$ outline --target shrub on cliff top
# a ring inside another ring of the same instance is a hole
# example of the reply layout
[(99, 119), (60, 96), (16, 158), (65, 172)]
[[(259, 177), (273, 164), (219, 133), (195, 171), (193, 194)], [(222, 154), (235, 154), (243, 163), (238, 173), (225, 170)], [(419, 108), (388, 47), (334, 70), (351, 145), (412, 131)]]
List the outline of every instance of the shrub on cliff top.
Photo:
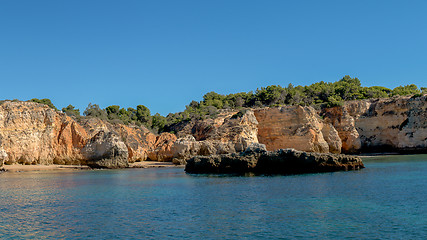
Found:
[(106, 120), (108, 119), (107, 114), (105, 110), (100, 108), (99, 105), (95, 104), (89, 103), (87, 108), (85, 110), (83, 114), (85, 115), (83, 116), (96, 117), (102, 120)]
[(27, 101), (30, 102), (34, 102), (42, 104), (44, 104), (55, 110), (59, 111), (53, 104), (50, 99), (44, 98), (45, 99), (40, 99), (34, 98), (30, 100)]
[(70, 116), (79, 117), (80, 115), (80, 111), (79, 109), (75, 109), (75, 107), (71, 104), (66, 107), (67, 108), (62, 108), (62, 113), (63, 111), (66, 115)]
[(392, 94), (394, 96), (398, 95), (402, 96), (418, 94), (421, 93), (421, 92), (415, 84), (411, 84), (411, 85), (400, 86), (393, 89)]

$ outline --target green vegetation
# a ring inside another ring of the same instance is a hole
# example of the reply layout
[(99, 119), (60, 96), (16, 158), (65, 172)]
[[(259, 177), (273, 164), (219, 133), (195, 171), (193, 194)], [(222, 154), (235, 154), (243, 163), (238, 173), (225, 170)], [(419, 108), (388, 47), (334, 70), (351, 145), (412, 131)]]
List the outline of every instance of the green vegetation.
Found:
[(62, 113), (63, 111), (66, 115), (70, 116), (79, 117), (80, 115), (80, 111), (79, 109), (75, 109), (75, 107), (70, 104), (66, 108), (62, 108)]
[(95, 117), (103, 120), (107, 120), (115, 123), (130, 124), (134, 124), (139, 126), (143, 125), (148, 128), (158, 131), (164, 128), (166, 118), (157, 113), (153, 116), (151, 116), (151, 112), (146, 106), (142, 105), (138, 105), (136, 109), (132, 108), (121, 108), (117, 105), (112, 105), (102, 110), (97, 104), (90, 103), (86, 109), (83, 113), (84, 116), (91, 117)]
[(30, 102), (34, 102), (44, 104), (55, 110), (59, 111), (53, 104), (50, 99), (45, 99), (47, 98), (41, 99), (34, 98), (30, 100), (27, 101)]
[(130, 124), (143, 125), (156, 132), (171, 131), (171, 126), (183, 122), (198, 119), (214, 118), (222, 110), (239, 110), (239, 112), (232, 117), (237, 118), (243, 116), (246, 108), (267, 107), (290, 105), (294, 105), (313, 106), (318, 108), (340, 106), (342, 105), (344, 101), (377, 98), (386, 98), (395, 96), (427, 94), (427, 88), (419, 88), (414, 84), (403, 86), (399, 86), (392, 90), (381, 86), (363, 87), (359, 79), (345, 76), (338, 81), (332, 83), (323, 81), (312, 84), (308, 86), (294, 86), (290, 83), (286, 88), (279, 85), (272, 85), (258, 89), (254, 92), (243, 92), (224, 95), (215, 92), (211, 92), (204, 94), (202, 102), (192, 101), (186, 107), (183, 112), (171, 113), (164, 117), (159, 114), (151, 115), (150, 110), (146, 107), (142, 105), (138, 105), (136, 109), (131, 108), (125, 109), (115, 105), (110, 106), (105, 109), (99, 109), (98, 105), (89, 105), (83, 115), (98, 117), (103, 119), (121, 122), (125, 124)]
[[(141, 126), (145, 126), (155, 132), (172, 131), (171, 126), (187, 121), (198, 119), (214, 118), (221, 110), (238, 110), (239, 112), (232, 117), (238, 118), (243, 116), (247, 108), (266, 107), (270, 107), (288, 105), (295, 105), (312, 106), (317, 108), (341, 106), (344, 101), (377, 98), (385, 98), (397, 96), (404, 96), (411, 95), (414, 99), (427, 93), (427, 88), (423, 87), (419, 88), (413, 84), (389, 89), (381, 86), (363, 87), (359, 79), (346, 76), (335, 82), (326, 82), (322, 81), (306, 86), (294, 86), (290, 83), (285, 87), (278, 85), (272, 85), (258, 89), (254, 92), (243, 92), (224, 95), (214, 92), (209, 92), (204, 95), (201, 102), (191, 101), (182, 112), (168, 114), (165, 118), (158, 113), (152, 115), (149, 109), (143, 105), (139, 105), (135, 108), (122, 108), (117, 105), (112, 105), (102, 109), (96, 104), (90, 103), (83, 113), (84, 116), (97, 118), (115, 123), (130, 124)], [(80, 117), (80, 110), (71, 105), (61, 110), (69, 116)], [(53, 109), (58, 110), (49, 99), (37, 99), (35, 98), (27, 101), (45, 104)]]
[(392, 97), (398, 95), (411, 95), (423, 93), (427, 93), (427, 88), (418, 89), (416, 85), (399, 86), (392, 90), (387, 88), (378, 86), (366, 87), (361, 86), (361, 81), (357, 78), (352, 78), (349, 76), (345, 76), (337, 82), (330, 83), (321, 81), (307, 86), (294, 86), (290, 83), (286, 88), (279, 85), (272, 85), (258, 89), (254, 92), (245, 92), (223, 95), (213, 92), (209, 92), (203, 96), (203, 100), (199, 102), (192, 101), (182, 113), (168, 114), (166, 126), (172, 124), (193, 119), (203, 119), (207, 117), (215, 117), (219, 109), (234, 109), (239, 110), (245, 108), (282, 106), (285, 105), (298, 105), (320, 107), (328, 107), (341, 106), (344, 101), (377, 98), (383, 98)]
[(107, 120), (108, 118), (108, 117), (107, 113), (105, 109), (102, 109), (98, 106), (100, 105), (89, 103), (88, 106), (83, 113), (84, 116), (94, 117), (98, 118), (102, 120)]

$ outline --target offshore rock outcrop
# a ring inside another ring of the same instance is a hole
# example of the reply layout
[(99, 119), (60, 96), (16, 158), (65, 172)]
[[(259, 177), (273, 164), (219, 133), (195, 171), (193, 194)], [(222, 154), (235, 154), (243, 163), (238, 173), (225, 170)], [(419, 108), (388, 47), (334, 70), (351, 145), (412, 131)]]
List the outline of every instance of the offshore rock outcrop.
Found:
[(339, 154), (313, 153), (298, 151), (291, 149), (281, 149), (274, 151), (267, 151), (258, 145), (255, 147), (249, 147), (246, 151), (239, 153), (205, 156), (196, 156), (187, 161), (185, 169), (186, 173), (234, 173), (241, 174), (250, 172), (260, 174), (294, 174), (307, 173), (328, 172), (339, 171), (358, 170), (365, 167), (364, 166), (360, 157)]

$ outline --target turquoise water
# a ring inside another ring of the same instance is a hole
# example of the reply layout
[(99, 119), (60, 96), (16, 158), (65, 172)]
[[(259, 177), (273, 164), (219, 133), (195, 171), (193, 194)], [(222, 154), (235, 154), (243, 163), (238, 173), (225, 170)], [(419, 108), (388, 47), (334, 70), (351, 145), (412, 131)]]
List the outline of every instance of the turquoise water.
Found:
[(108, 170), (62, 172), (0, 173), (0, 239), (7, 239), (233, 239), (427, 239), (427, 155), (407, 156), (385, 156), (364, 158), (366, 168), (360, 171), (284, 176), (260, 176), (244, 177), (221, 175), (186, 175), (181, 168)]

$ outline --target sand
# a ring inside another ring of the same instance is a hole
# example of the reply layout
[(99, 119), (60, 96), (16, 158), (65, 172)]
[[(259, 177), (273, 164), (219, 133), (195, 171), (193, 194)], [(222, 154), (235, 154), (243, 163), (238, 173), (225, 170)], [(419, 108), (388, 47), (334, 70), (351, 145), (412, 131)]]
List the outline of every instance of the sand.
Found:
[(140, 162), (130, 163), (130, 167), (133, 168), (151, 168), (168, 167), (184, 167), (184, 165), (176, 165), (170, 162), (165, 162), (147, 161), (144, 161)]
[(28, 165), (14, 164), (12, 165), (3, 165), (3, 169), (10, 172), (20, 172), (35, 171), (56, 170), (74, 170), (89, 169), (89, 167), (87, 166), (73, 165)]
[[(11, 165), (3, 165), (3, 167), (0, 167), (9, 172), (24, 172), (37, 171), (60, 170), (66, 170), (70, 171), (79, 170), (86, 170), (91, 169), (87, 166), (81, 165), (28, 165), (15, 164)], [(146, 161), (142, 161), (144, 162), (140, 162), (130, 163), (130, 168), (150, 168), (171, 167), (185, 167), (183, 166), (177, 166), (170, 162), (164, 162)]]

